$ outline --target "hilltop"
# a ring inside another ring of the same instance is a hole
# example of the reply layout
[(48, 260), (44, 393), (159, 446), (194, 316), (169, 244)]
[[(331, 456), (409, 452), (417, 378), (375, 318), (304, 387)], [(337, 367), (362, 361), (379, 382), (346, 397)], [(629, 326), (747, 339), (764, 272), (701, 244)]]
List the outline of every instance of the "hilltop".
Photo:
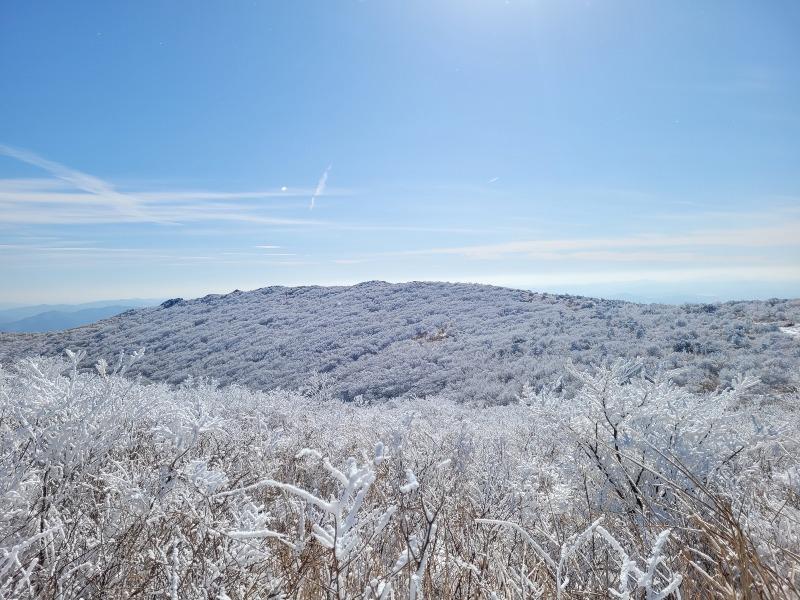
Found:
[(716, 304), (658, 305), (540, 293), (474, 284), (368, 282), (348, 287), (271, 287), (189, 300), (173, 299), (155, 307), (132, 310), (94, 324), (60, 332), (36, 334), (0, 334), (0, 361), (7, 363), (27, 355), (60, 355), (66, 348), (86, 350), (89, 360), (111, 359), (121, 350), (147, 349), (135, 371), (146, 380), (179, 383), (190, 377), (212, 377), (223, 385), (235, 383), (256, 389), (322, 387), (344, 400), (447, 394), (456, 399), (501, 402), (517, 396), (526, 381), (536, 385), (551, 381), (569, 359), (578, 364), (600, 364), (620, 357), (641, 359), (649, 371), (666, 370), (674, 381), (698, 391), (728, 384), (738, 371), (753, 373), (771, 389), (786, 389), (794, 385), (800, 359), (799, 340), (780, 330), (800, 320), (800, 300), (745, 301)]

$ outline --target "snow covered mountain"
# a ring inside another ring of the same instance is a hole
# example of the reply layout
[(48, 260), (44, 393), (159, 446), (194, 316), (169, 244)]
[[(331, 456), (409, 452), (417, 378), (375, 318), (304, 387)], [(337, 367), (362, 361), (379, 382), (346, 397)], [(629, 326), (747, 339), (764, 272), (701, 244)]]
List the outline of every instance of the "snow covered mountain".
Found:
[(260, 389), (327, 386), (335, 396), (348, 400), (363, 396), (367, 399), (447, 393), (455, 399), (500, 402), (516, 397), (525, 382), (549, 383), (569, 359), (580, 364), (607, 363), (618, 357), (640, 358), (648, 371), (667, 370), (677, 383), (700, 390), (727, 384), (739, 371), (755, 374), (771, 389), (787, 389), (796, 384), (800, 355), (798, 339), (780, 330), (800, 320), (800, 300), (732, 302), (721, 304), (657, 305), (539, 293), (473, 284), (369, 282), (349, 287), (272, 287), (188, 300), (174, 299), (155, 307), (133, 310), (88, 326), (60, 332), (37, 334), (0, 334), (0, 361), (7, 363), (30, 354), (55, 355), (67, 348), (87, 350), (89, 360), (110, 359), (119, 351), (146, 347), (146, 355), (137, 365), (137, 372), (148, 380), (178, 383), (189, 377), (213, 377), (223, 384), (238, 384)]

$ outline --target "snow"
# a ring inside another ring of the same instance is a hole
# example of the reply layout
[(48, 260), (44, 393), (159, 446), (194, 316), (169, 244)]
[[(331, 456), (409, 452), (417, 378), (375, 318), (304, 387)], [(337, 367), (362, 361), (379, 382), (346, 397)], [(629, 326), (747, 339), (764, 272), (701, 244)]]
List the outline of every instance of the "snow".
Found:
[[(777, 591), (797, 588), (800, 508), (796, 505), (800, 431), (796, 391), (765, 392), (753, 377), (734, 377), (730, 387), (696, 394), (634, 361), (619, 360), (598, 369), (570, 363), (556, 379), (506, 405), (470, 406), (445, 396), (368, 403), (340, 402), (319, 386), (263, 392), (235, 385), (221, 388), (201, 378), (178, 386), (140, 383), (128, 376), (148, 354), (119, 358), (115, 367), (89, 368), (82, 350), (61, 359), (18, 360), (0, 371), (0, 598), (119, 598), (136, 591), (141, 597), (210, 598), (280, 597), (319, 597), (322, 587), (334, 598), (572, 598), (585, 596), (627, 598), (716, 597), (719, 590)], [(566, 378), (576, 381), (571, 397), (559, 382)]]
[[(757, 374), (768, 388), (786, 386), (789, 372), (800, 365), (800, 346), (777, 328), (785, 323), (800, 321), (800, 302), (788, 300), (675, 306), (636, 304), (467, 284), (370, 282), (350, 287), (273, 287), (189, 300), (174, 299), (161, 306), (137, 310), (86, 327), (50, 334), (0, 334), (0, 363), (35, 354), (58, 356), (67, 347), (85, 349), (90, 362), (146, 346), (148, 354), (132, 368), (146, 380), (178, 383), (192, 377), (212, 377), (222, 385), (235, 384), (262, 390), (316, 386), (343, 400), (369, 400), (444, 394), (466, 402), (513, 402), (526, 382), (538, 389), (562, 373), (568, 360), (586, 366), (622, 357), (640, 357), (649, 370), (666, 369), (676, 383), (697, 391), (729, 384), (739, 371)], [(574, 393), (574, 381), (566, 377), (561, 384)]]
[(788, 335), (793, 337), (800, 338), (800, 325), (794, 325), (790, 326), (780, 327), (780, 331)]

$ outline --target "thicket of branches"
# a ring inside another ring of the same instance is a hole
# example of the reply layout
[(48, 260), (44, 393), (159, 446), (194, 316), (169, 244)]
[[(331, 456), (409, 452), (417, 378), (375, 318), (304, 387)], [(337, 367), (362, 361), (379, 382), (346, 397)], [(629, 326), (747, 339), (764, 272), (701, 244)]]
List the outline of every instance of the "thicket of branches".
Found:
[(517, 402), (504, 406), (474, 407), (440, 398), (369, 403), (334, 400), (325, 377), (316, 377), (301, 390), (262, 392), (190, 381), (175, 389), (163, 384), (142, 385), (124, 375), (137, 356), (122, 358), (114, 368), (101, 361), (93, 373), (80, 372), (80, 353), (65, 362), (30, 358), (0, 372), (0, 598), (216, 598), (587, 598), (797, 598), (800, 585), (800, 477), (797, 396), (755, 397), (751, 380), (739, 378), (731, 388), (697, 395), (622, 361), (597, 370), (570, 369), (582, 384), (576, 396), (565, 400), (557, 382), (542, 389), (526, 387)]

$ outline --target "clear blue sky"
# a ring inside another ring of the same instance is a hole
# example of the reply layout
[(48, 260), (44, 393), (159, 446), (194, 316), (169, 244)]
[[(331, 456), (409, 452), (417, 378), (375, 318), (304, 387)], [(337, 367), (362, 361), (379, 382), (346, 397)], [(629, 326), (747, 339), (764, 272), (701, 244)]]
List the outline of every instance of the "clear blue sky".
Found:
[(536, 289), (605, 294), (628, 292), (664, 297), (686, 293), (726, 298), (800, 295), (800, 2), (388, 0), (293, 2), (139, 1), (126, 2), (3, 2), (0, 16), (0, 302), (78, 301), (122, 297), (187, 297), (274, 284), (339, 284), (371, 279), (476, 281)]

